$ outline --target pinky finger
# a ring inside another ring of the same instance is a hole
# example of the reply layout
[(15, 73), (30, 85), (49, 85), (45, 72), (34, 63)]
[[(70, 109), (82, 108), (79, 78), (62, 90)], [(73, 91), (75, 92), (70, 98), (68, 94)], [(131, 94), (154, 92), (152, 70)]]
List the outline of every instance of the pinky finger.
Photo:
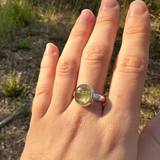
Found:
[(32, 113), (32, 121), (35, 121), (40, 119), (44, 116), (48, 109), (52, 98), (52, 94), (54, 81), (55, 77), (57, 62), (58, 62), (59, 54), (58, 48), (54, 45), (50, 43), (48, 44), (47, 44), (45, 52), (41, 63), (41, 67), (38, 81), (36, 89), (36, 92), (35, 97), (33, 102)]

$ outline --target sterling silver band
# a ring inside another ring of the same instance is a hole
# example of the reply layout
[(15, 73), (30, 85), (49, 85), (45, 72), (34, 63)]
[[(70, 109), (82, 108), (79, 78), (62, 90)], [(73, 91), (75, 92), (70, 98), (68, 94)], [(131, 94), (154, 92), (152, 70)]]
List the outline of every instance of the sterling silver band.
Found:
[(93, 102), (93, 100), (94, 100), (104, 103), (106, 102), (106, 98), (104, 96), (94, 93), (94, 91), (93, 87), (86, 84), (82, 84), (80, 85), (79, 85), (76, 89), (73, 94), (74, 97), (76, 102), (82, 106), (87, 106)]
[(106, 102), (106, 98), (105, 97), (95, 93), (93, 95), (93, 99), (97, 101), (104, 102), (102, 103)]

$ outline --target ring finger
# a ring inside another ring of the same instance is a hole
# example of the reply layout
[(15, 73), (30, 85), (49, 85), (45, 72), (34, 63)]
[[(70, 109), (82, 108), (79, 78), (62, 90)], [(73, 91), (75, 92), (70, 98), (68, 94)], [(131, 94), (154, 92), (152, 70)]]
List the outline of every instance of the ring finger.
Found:
[[(113, 49), (115, 39), (118, 27), (119, 21), (119, 6), (117, 1), (115, 0), (102, 0), (101, 6), (99, 12), (99, 13), (95, 27), (89, 41), (84, 50), (82, 57), (80, 70), (78, 80), (78, 85), (84, 83), (90, 85), (94, 88), (95, 92), (99, 94), (103, 94), (104, 87), (110, 62), (111, 57)], [(97, 113), (98, 111), (101, 115), (102, 110), (102, 106), (99, 102), (94, 106), (88, 106), (88, 110), (91, 107), (92, 112), (93, 110)]]

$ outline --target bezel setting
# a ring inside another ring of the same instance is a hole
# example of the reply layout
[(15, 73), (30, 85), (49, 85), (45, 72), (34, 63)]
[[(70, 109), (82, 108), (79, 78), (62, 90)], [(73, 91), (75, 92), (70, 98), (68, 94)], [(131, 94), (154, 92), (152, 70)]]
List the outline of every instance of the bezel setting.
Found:
[[(86, 84), (82, 84), (78, 86), (75, 91), (73, 95), (75, 97), (75, 101), (80, 105), (85, 107), (86, 106), (90, 105), (93, 101), (94, 91), (93, 87)], [(79, 102), (76, 98), (76, 94), (80, 94), (78, 92), (79, 87), (80, 89), (81, 87), (85, 87), (89, 88), (90, 92), (90, 95), (88, 96), (90, 96), (88, 101), (85, 103), (84, 104), (80, 103)]]

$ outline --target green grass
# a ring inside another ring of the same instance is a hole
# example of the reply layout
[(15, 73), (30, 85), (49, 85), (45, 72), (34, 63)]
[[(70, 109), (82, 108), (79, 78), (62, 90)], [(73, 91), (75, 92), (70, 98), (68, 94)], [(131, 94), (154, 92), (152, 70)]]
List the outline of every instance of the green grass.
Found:
[(111, 81), (111, 76), (108, 76), (105, 84), (105, 87), (109, 89)]
[(28, 50), (31, 49), (31, 44), (29, 40), (24, 40), (26, 41), (19, 42), (16, 47), (19, 49), (24, 49)]
[(79, 14), (83, 9), (87, 9), (85, 8), (92, 10), (94, 14), (98, 15), (97, 14), (99, 9), (100, 3), (100, 1), (98, 0), (87, 1), (81, 0), (76, 0), (74, 4), (74, 1), (73, 0), (69, 2), (73, 4), (74, 11), (78, 12)]
[[(99, 8), (101, 0), (86, 0), (88, 1), (82, 0), (58, 0), (60, 1), (56, 1), (55, 5), (60, 6), (60, 5), (64, 5), (64, 7), (71, 8), (75, 11), (80, 13), (82, 10), (83, 9), (87, 9), (85, 8), (91, 9), (96, 15)], [(158, 16), (156, 17), (160, 16), (160, 1), (156, 0), (143, 0), (147, 5), (151, 14)], [(119, 3), (121, 7), (121, 9), (126, 10), (128, 10), (130, 3), (131, 3), (135, 0), (118, 0)], [(50, 3), (53, 1), (51, 0), (46, 0), (46, 2)], [(38, 4), (38, 0), (34, 0), (37, 1)]]
[(21, 97), (25, 96), (27, 92), (26, 89), (27, 88), (24, 88), (20, 81), (21, 80), (16, 80), (16, 77), (12, 75), (10, 80), (11, 81), (7, 82), (1, 84), (2, 88), (2, 91), (5, 96), (10, 97), (16, 97), (21, 96)]
[(155, 115), (152, 111), (150, 114), (150, 118), (154, 118), (155, 116)]
[(8, 4), (3, 4), (5, 5), (0, 6), (0, 35), (1, 37), (6, 38), (9, 36), (11, 31), (18, 26), (22, 26), (25, 27), (31, 24), (40, 19), (40, 17), (37, 13), (35, 9), (34, 11), (31, 6), (26, 2), (24, 0), (22, 1), (13, 1)]

